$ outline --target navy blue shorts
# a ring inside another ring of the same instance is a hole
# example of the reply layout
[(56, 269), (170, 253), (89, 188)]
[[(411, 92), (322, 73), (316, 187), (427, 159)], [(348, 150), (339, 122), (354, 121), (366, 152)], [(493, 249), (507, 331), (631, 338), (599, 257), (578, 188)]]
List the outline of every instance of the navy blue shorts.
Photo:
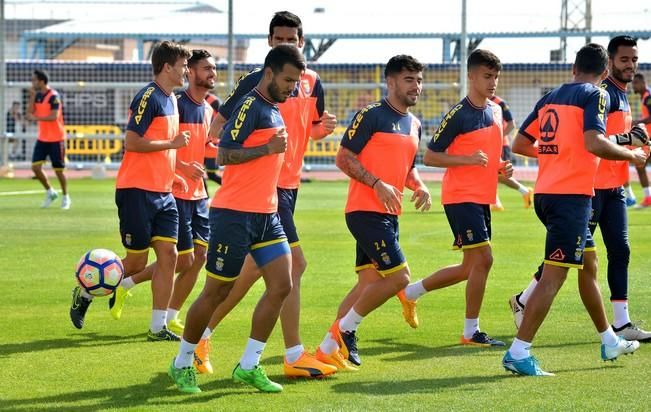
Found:
[(45, 142), (38, 140), (37, 141), (34, 148), (32, 160), (32, 164), (40, 164), (44, 163), (49, 156), (53, 168), (56, 170), (61, 170), (65, 168), (65, 141), (53, 142)]
[(209, 222), (208, 199), (190, 200), (179, 199), (175, 198), (179, 216), (179, 225), (177, 249), (180, 254), (189, 253), (193, 252), (194, 244), (198, 244), (207, 247), (209, 235)]
[(375, 212), (361, 211), (354, 211), (345, 214), (347, 225), (356, 242), (356, 272), (368, 268), (374, 268), (382, 275), (388, 275), (406, 267), (407, 263), (399, 244), (399, 230), (398, 217), (394, 215)]
[(298, 246), (299, 240), (294, 220), (294, 214), (298, 193), (298, 189), (289, 189), (277, 188), (278, 202), (278, 213), (290, 247)]
[(474, 248), (489, 245), (491, 237), (491, 217), (489, 205), (485, 204), (469, 203), (448, 204), (444, 206), (444, 210), (454, 237), (452, 248), (458, 250)]
[(131, 253), (146, 253), (152, 241), (167, 241), (177, 243), (179, 216), (175, 200), (171, 193), (152, 192), (135, 188), (116, 189), (115, 201), (118, 208), (119, 226), (123, 246)]
[(592, 210), (592, 201), (590, 196), (583, 195), (545, 194), (535, 194), (534, 203), (536, 214), (547, 230), (544, 263), (557, 266), (575, 268), (583, 268), (583, 253), (587, 243), (594, 245), (588, 224)]
[(209, 216), (210, 228), (210, 234), (206, 267), (208, 276), (225, 281), (233, 281), (238, 277), (246, 256), (250, 252), (258, 267), (262, 267), (283, 255), (291, 253), (288, 243), (277, 213), (252, 213), (220, 208), (210, 208)]

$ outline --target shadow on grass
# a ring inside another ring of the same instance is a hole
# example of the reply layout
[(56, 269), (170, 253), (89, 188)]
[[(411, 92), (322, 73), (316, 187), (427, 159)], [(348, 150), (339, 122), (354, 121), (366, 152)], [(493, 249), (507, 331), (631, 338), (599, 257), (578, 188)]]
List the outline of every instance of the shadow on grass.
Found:
[(48, 339), (6, 344), (0, 344), (0, 358), (7, 357), (15, 354), (24, 353), (30, 353), (48, 350), (76, 348), (86, 347), (111, 346), (122, 343), (145, 342), (146, 334), (142, 333), (131, 335), (106, 335), (94, 333), (86, 333), (80, 332), (70, 335), (66, 338)]
[(481, 388), (471, 386), (486, 383), (491, 383), (510, 378), (511, 375), (503, 374), (498, 375), (469, 377), (468, 376), (437, 378), (420, 379), (410, 380), (402, 380), (399, 385), (394, 381), (360, 381), (362, 382), (336, 384), (332, 385), (332, 391), (339, 393), (354, 394), (377, 395), (403, 395), (413, 393), (430, 393), (443, 390), (454, 389), (463, 386), (469, 386), (469, 390), (481, 390)]
[(129, 407), (140, 407), (144, 406), (159, 410), (169, 410), (176, 405), (183, 406), (193, 404), (200, 404), (231, 395), (240, 395), (251, 388), (235, 383), (231, 379), (215, 380), (201, 385), (203, 392), (199, 394), (188, 395), (177, 391), (167, 373), (159, 373), (151, 377), (150, 382), (119, 388), (114, 388), (95, 390), (85, 390), (41, 397), (15, 400), (0, 399), (0, 410), (23, 411), (29, 410), (50, 411), (62, 411), (81, 410), (88, 412)]

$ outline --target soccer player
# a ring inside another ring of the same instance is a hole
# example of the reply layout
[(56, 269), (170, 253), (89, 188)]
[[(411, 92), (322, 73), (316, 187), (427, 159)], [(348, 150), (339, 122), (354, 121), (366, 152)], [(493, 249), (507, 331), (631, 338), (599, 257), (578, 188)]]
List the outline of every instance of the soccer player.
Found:
[(48, 86), (49, 76), (46, 71), (38, 69), (33, 72), (31, 80), (32, 86), (29, 90), (29, 98), (26, 119), (38, 122), (38, 139), (34, 147), (32, 162), (32, 170), (36, 177), (46, 190), (45, 199), (40, 207), (45, 208), (50, 206), (52, 202), (58, 198), (58, 194), (52, 187), (42, 168), (48, 156), (60, 184), (63, 196), (61, 206), (65, 210), (70, 208), (71, 202), (67, 186), (67, 179), (65, 173), (65, 140), (66, 136), (64, 128), (63, 109), (60, 97), (57, 91)]
[[(623, 185), (629, 180), (629, 162), (601, 159), (597, 171), (594, 185), (595, 194), (592, 200), (592, 210), (589, 225), (592, 236), (598, 224), (606, 247), (608, 262), (608, 282), (611, 293), (610, 300), (613, 306), (614, 316), (612, 325), (616, 334), (628, 340), (651, 341), (651, 333), (641, 329), (630, 320), (628, 308), (628, 268), (630, 252), (625, 196)], [(638, 65), (638, 54), (636, 40), (629, 36), (616, 36), (609, 42), (608, 47), (610, 76), (601, 84), (610, 97), (610, 110), (607, 115), (606, 136), (616, 136), (631, 131), (631, 112), (626, 93), (626, 85), (631, 82)], [(542, 265), (525, 291), (511, 297), (509, 303), (513, 312), (516, 327), (520, 326), (526, 303), (541, 276)], [(585, 254), (583, 271), (593, 270), (596, 277), (596, 258), (594, 267), (587, 265), (589, 255)], [(585, 252), (597, 252), (593, 244), (586, 244)], [(642, 125), (635, 128), (643, 134)], [(638, 144), (643, 140), (635, 139)]]
[(359, 366), (361, 362), (358, 351), (356, 332), (363, 319), (406, 286), (410, 278), (410, 270), (400, 247), (398, 217), (401, 212), (402, 195), (405, 186), (414, 192), (411, 198), (417, 210), (427, 211), (431, 204), (430, 192), (420, 178), (414, 163), (421, 135), (421, 122), (409, 111), (417, 102), (422, 90), (422, 72), (425, 66), (409, 55), (396, 55), (389, 60), (384, 71), (387, 88), (387, 97), (381, 101), (370, 104), (358, 112), (343, 135), (336, 159), (337, 166), (351, 178), (345, 212), (346, 223), (356, 242), (356, 261), (357, 283), (348, 293), (339, 306), (337, 317), (317, 350), (317, 359), (345, 370), (355, 369), (347, 361)]
[(282, 116), (276, 103), (284, 102), (295, 89), (305, 68), (305, 61), (300, 51), (293, 45), (279, 45), (271, 50), (265, 58), (262, 76), (257, 86), (242, 98), (224, 128), (224, 132), (219, 142), (218, 163), (225, 166), (222, 186), (213, 198), (210, 211), (210, 235), (206, 268), (208, 275), (203, 290), (188, 312), (183, 336), (178, 354), (173, 360), (168, 371), (180, 391), (191, 393), (200, 392), (193, 363), (195, 349), (216, 307), (226, 298), (241, 270), (246, 256), (250, 254), (261, 271), (267, 288), (257, 305), (253, 315), (251, 331), (243, 356), (232, 374), (234, 380), (251, 385), (263, 392), (280, 392), (284, 388), (268, 378), (259, 362), (267, 340), (277, 320), (284, 301), (291, 289), (291, 251), (277, 212), (278, 200), (276, 189), (286, 147), (287, 135)]
[[(502, 159), (511, 161), (511, 157), (510, 137), (511, 133), (515, 128), (515, 122), (509, 106), (506, 101), (494, 94), (490, 100), (499, 105), (502, 111), (503, 124), (502, 125), (503, 140), (502, 145)], [(526, 209), (531, 207), (533, 199), (533, 189), (523, 185), (512, 176), (508, 178), (503, 175), (498, 175), (498, 181), (506, 186), (516, 190), (521, 194)], [(499, 211), (503, 211), (504, 208), (498, 196), (496, 196), (496, 203), (491, 205), (491, 210)]]
[[(178, 318), (179, 311), (195, 285), (198, 275), (206, 260), (206, 250), (209, 232), (207, 194), (203, 178), (204, 173), (203, 164), (206, 146), (209, 141), (208, 133), (213, 113), (205, 98), (214, 85), (216, 77), (216, 67), (214, 59), (207, 50), (193, 50), (188, 62), (188, 88), (176, 95), (179, 114), (179, 131), (190, 133), (189, 145), (176, 150), (176, 172), (184, 178), (189, 186), (187, 192), (175, 186), (172, 191), (179, 214), (176, 271), (178, 275), (174, 282), (173, 292), (167, 310), (166, 323), (169, 330), (178, 335), (183, 334), (183, 325)], [(123, 280), (116, 290), (111, 310), (112, 317), (120, 319), (126, 296), (131, 295), (128, 291), (137, 284), (151, 280), (158, 262), (154, 262), (143, 271)]]
[[(182, 87), (187, 70), (187, 59), (191, 54), (183, 46), (164, 40), (152, 51), (152, 64), (154, 80), (138, 92), (132, 101), (125, 139), (125, 153), (117, 175), (115, 197), (118, 211), (120, 235), (127, 254), (123, 260), (125, 279), (145, 269), (150, 247), (154, 249), (157, 263), (153, 272), (152, 284), (153, 310), (147, 340), (180, 340), (178, 336), (166, 328), (167, 307), (171, 296), (177, 255), (176, 245), (178, 234), (179, 215), (172, 192), (173, 185), (180, 185), (187, 190), (187, 183), (182, 177), (175, 175), (176, 149), (188, 145), (189, 133), (179, 131), (179, 118), (176, 98), (173, 93), (174, 88)], [(69, 315), (75, 327), (82, 329), (85, 314), (91, 302), (91, 297), (77, 286), (73, 291), (73, 300)], [(109, 307), (114, 306), (116, 295), (109, 302)]]
[(443, 268), (426, 278), (411, 284), (405, 290), (406, 299), (414, 302), (425, 293), (466, 281), (466, 307), (464, 327), (460, 342), (465, 345), (490, 346), (504, 346), (503, 342), (492, 338), (479, 328), (479, 315), (489, 273), (493, 260), (490, 242), (491, 236), (491, 221), (490, 206), (496, 199), (498, 172), (509, 178), (513, 172), (510, 162), (501, 160), (502, 137), (502, 108), (491, 100), (497, 86), (501, 67), (501, 61), (491, 51), (478, 49), (470, 54), (467, 62), (469, 91), (467, 96), (451, 109), (445, 117), (429, 144), (424, 159), (425, 166), (446, 167), (441, 189), (443, 206), (454, 237), (453, 248), (464, 252), (461, 264)]
[[(294, 221), (294, 213), (297, 199), (304, 154), (307, 147), (309, 138), (320, 139), (331, 133), (336, 125), (336, 117), (324, 110), (324, 93), (318, 74), (308, 68), (301, 74), (300, 82), (287, 99), (278, 105), (288, 134), (286, 150), (278, 181), (278, 213), (292, 252), (292, 289), (281, 311), (280, 318), (285, 344), (284, 373), (288, 376), (314, 377), (331, 373), (332, 368), (317, 361), (313, 356), (306, 352), (300, 338), (299, 327), (301, 278), (307, 266)], [(242, 271), (228, 297), (217, 309), (207, 328), (197, 349), (196, 366), (200, 373), (210, 373), (212, 369), (209, 359), (209, 339), (214, 329), (225, 316), (238, 304), (261, 274), (250, 255), (245, 261)], [(287, 11), (282, 11), (274, 14), (269, 26), (268, 44), (271, 48), (281, 44), (291, 44), (301, 49), (304, 44), (302, 23), (299, 17)], [(223, 123), (235, 113), (234, 108), (245, 94), (252, 90), (264, 74), (264, 70), (256, 69), (240, 79), (237, 85), (220, 108), (216, 120), (211, 127), (211, 136), (216, 136)]]
[[(606, 139), (606, 117), (610, 110), (609, 94), (598, 86), (608, 76), (608, 53), (602, 46), (592, 43), (581, 48), (577, 54), (573, 68), (574, 81), (560, 86), (543, 96), (522, 125), (513, 145), (514, 152), (539, 159), (539, 170), (534, 199), (536, 213), (547, 230), (542, 277), (528, 300), (521, 326), (502, 362), (505, 369), (517, 374), (539, 376), (552, 375), (540, 368), (537, 360), (530, 353), (533, 338), (548, 313), (555, 296), (566, 279), (569, 268), (584, 269), (584, 258), (586, 270), (579, 270), (579, 289), (582, 301), (602, 339), (601, 356), (603, 360), (615, 360), (619, 355), (634, 352), (639, 346), (639, 342), (626, 340), (616, 335), (607, 320), (596, 276), (596, 254), (592, 251), (584, 251), (586, 243), (591, 244), (592, 240), (589, 228), (594, 182), (600, 157), (604, 159), (631, 161), (637, 166), (646, 162), (646, 155), (641, 149), (629, 150)], [(630, 144), (635, 137), (632, 133), (613, 137), (618, 141), (625, 140)]]
[[(632, 83), (634, 92), (640, 95), (641, 101), (641, 109), (642, 117), (634, 122), (634, 124), (641, 123), (645, 124), (647, 132), (651, 135), (651, 88), (648, 87), (645, 77), (642, 73), (636, 73)], [(641, 204), (644, 207), (651, 206), (651, 189), (646, 171), (646, 163), (644, 166), (636, 168), (638, 174), (639, 180), (644, 192), (644, 198)], [(630, 188), (629, 197), (635, 200), (635, 196)]]
[[(210, 180), (220, 185), (222, 181), (222, 177), (218, 174), (219, 168), (216, 162), (217, 150), (213, 143), (210, 142), (206, 145), (204, 163), (207, 176)], [(208, 104), (212, 107), (213, 111), (212, 121), (216, 118), (221, 102), (219, 98), (212, 93), (208, 93), (205, 99)]]

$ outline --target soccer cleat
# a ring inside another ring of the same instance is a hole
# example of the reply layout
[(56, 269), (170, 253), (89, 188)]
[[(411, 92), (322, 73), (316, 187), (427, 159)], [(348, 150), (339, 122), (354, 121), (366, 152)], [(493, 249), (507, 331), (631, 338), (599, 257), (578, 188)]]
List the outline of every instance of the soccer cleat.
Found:
[(354, 366), (346, 359), (341, 355), (340, 351), (336, 350), (331, 354), (326, 354), (318, 348), (315, 356), (317, 360), (323, 363), (336, 367), (338, 371), (343, 371), (354, 372), (360, 370)]
[(519, 360), (513, 359), (508, 350), (503, 358), (502, 363), (504, 369), (518, 375), (529, 376), (556, 376), (552, 373), (546, 372), (541, 369), (536, 358), (532, 356)]
[(621, 327), (617, 328), (613, 327), (615, 334), (629, 341), (637, 341), (646, 343), (647, 342), (651, 342), (651, 332), (643, 330), (639, 326), (634, 323), (629, 322)]
[(602, 360), (607, 361), (609, 360), (612, 361), (616, 360), (619, 355), (627, 355), (632, 353), (636, 351), (640, 346), (639, 342), (635, 340), (631, 341), (625, 339), (619, 336), (616, 344), (611, 346), (605, 344), (601, 344), (601, 356)]
[(518, 297), (522, 294), (517, 294), (512, 296), (509, 300), (509, 305), (511, 309), (516, 329), (519, 329), (523, 319), (524, 313), (524, 306), (519, 302)]
[(301, 356), (294, 362), (290, 364), (285, 358), (284, 363), (284, 373), (286, 377), (296, 377), (319, 378), (333, 374), (337, 371), (337, 367), (321, 362), (312, 355), (304, 351)]
[(637, 202), (636, 203), (636, 198), (627, 196), (625, 199), (626, 205), (627, 207), (631, 207), (635, 206)]
[(239, 362), (233, 371), (232, 375), (233, 381), (244, 383), (250, 385), (263, 392), (272, 393), (277, 393), (282, 391), (283, 389), (282, 385), (272, 381), (268, 378), (264, 370), (260, 365), (256, 365), (253, 370), (246, 370), (242, 369)]
[(336, 320), (331, 327), (329, 331), (332, 337), (337, 343), (339, 346), (339, 350), (344, 359), (346, 359), (357, 366), (361, 366), (361, 360), (358, 353), (357, 344), (357, 338), (354, 331), (344, 332), (339, 329), (340, 320)]
[(209, 356), (211, 349), (210, 339), (201, 339), (195, 349), (194, 356), (194, 365), (199, 374), (213, 374), (213, 368), (210, 361)]
[(111, 315), (115, 320), (119, 320), (121, 318), (123, 306), (126, 298), (132, 296), (130, 292), (120, 285), (118, 285), (114, 292), (109, 300), (109, 307)]
[(203, 391), (198, 387), (197, 382), (195, 369), (192, 366), (183, 368), (176, 368), (174, 364), (174, 357), (168, 370), (168, 374), (172, 379), (175, 383), (177, 387), (181, 392), (190, 393), (199, 393)]
[(402, 313), (405, 320), (411, 328), (418, 328), (419, 324), (419, 320), (417, 315), (416, 308), (417, 302), (415, 301), (408, 300), (405, 293), (405, 290), (403, 289), (396, 295), (400, 301), (402, 306)]
[(178, 319), (173, 319), (169, 321), (168, 322), (167, 326), (170, 331), (171, 331), (177, 335), (181, 336), (183, 335), (184, 327), (183, 323)]
[(505, 210), (504, 206), (500, 203), (495, 203), (497, 204), (492, 204), (490, 205), (490, 209), (491, 211), (500, 212)]
[(534, 191), (531, 187), (527, 188), (528, 192), (527, 193), (522, 195), (523, 200), (525, 209), (529, 209), (532, 206), (533, 202)]
[(651, 196), (645, 196), (643, 200), (640, 204), (643, 207), (647, 207), (651, 206)]
[(69, 195), (64, 195), (62, 199), (61, 209), (66, 210), (70, 209), (71, 203), (71, 199)]
[(70, 309), (70, 318), (74, 326), (78, 329), (82, 329), (84, 322), (85, 315), (89, 306), (92, 302), (92, 300), (84, 298), (81, 294), (81, 286), (76, 286), (72, 292), (72, 303)]
[(58, 193), (55, 191), (46, 191), (45, 197), (43, 202), (41, 206), (41, 208), (48, 208), (52, 203), (52, 202), (58, 198)]
[(150, 330), (148, 331), (147, 338), (148, 341), (179, 341), (182, 339), (178, 336), (165, 327), (159, 331), (155, 333)]
[(472, 337), (468, 339), (462, 335), (461, 338), (460, 343), (464, 345), (471, 345), (485, 347), (501, 347), (506, 346), (504, 342), (494, 339), (486, 334), (485, 332), (481, 332), (478, 330), (474, 332)]

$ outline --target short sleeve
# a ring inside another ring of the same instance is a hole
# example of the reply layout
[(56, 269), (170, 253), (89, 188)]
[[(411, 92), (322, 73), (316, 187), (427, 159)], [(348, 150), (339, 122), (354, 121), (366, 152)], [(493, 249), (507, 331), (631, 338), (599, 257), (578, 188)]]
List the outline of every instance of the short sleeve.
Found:
[(342, 136), (341, 145), (356, 154), (359, 154), (370, 140), (374, 132), (374, 112), (361, 110), (354, 117), (351, 123)]
[(256, 69), (240, 77), (237, 82), (234, 88), (222, 104), (219, 106), (218, 111), (225, 119), (229, 119), (236, 108), (240, 100), (248, 93), (255, 88), (259, 81), (259, 76), (255, 75), (261, 71), (260, 69)]
[(458, 112), (461, 110), (462, 107), (460, 103), (444, 116), (442, 121), (437, 130), (428, 144), (428, 149), (429, 149), (435, 152), (445, 152), (460, 132), (461, 128), (461, 118)]
[(311, 96), (316, 98), (316, 109), (314, 114), (313, 123), (319, 122), (323, 114), (325, 109), (325, 105), (324, 90), (321, 82), (319, 77), (317, 76), (313, 91)]
[(234, 115), (228, 120), (224, 126), (224, 132), (219, 142), (219, 147), (234, 149), (242, 148), (244, 141), (257, 129), (258, 115), (259, 109), (255, 102), (255, 97), (250, 96), (240, 102), (243, 103), (235, 108)]
[(606, 129), (606, 116), (610, 108), (610, 101), (608, 93), (600, 88), (589, 92), (584, 109), (584, 128), (583, 132), (590, 130), (595, 130), (601, 133), (605, 133)]
[(510, 107), (505, 101), (501, 101), (500, 104), (501, 109), (502, 107), (502, 113), (503, 119), (506, 123), (507, 122), (513, 121), (513, 116)]
[(154, 92), (154, 87), (149, 87), (145, 92), (136, 97), (132, 102), (130, 108), (130, 116), (127, 129), (136, 133), (141, 136), (144, 136), (149, 127), (158, 113), (159, 107), (155, 99), (151, 99)]
[(52, 94), (50, 97), (48, 102), (50, 106), (51, 110), (56, 110), (60, 108), (61, 106), (61, 100), (59, 95), (57, 94)]

